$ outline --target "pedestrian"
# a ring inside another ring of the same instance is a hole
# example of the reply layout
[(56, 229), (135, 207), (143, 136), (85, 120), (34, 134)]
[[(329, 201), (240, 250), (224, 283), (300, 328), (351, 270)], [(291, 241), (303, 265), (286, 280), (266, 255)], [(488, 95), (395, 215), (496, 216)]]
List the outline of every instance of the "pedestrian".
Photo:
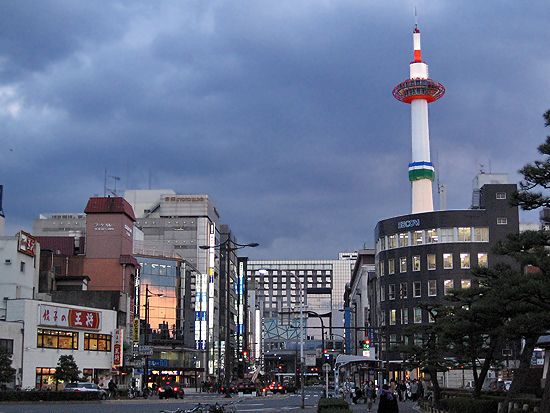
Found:
[(115, 399), (117, 398), (117, 386), (113, 379), (111, 378), (108, 384), (108, 386), (109, 394), (110, 398)]
[(371, 412), (376, 392), (374, 386), (369, 380), (364, 387), (363, 392), (364, 392), (364, 396), (367, 406), (367, 412)]
[(396, 395), (392, 391), (387, 384), (384, 384), (380, 392), (379, 397), (378, 413), (398, 413), (399, 409)]
[(360, 385), (359, 387), (355, 387), (355, 390), (353, 399), (353, 403), (356, 404), (357, 404), (359, 399), (363, 397), (363, 393)]
[(419, 380), (418, 383), (417, 391), (417, 395), (416, 399), (418, 400), (423, 399), (424, 393), (424, 387), (421, 380)]
[(410, 387), (411, 397), (413, 402), (416, 402), (418, 397), (418, 383), (416, 379), (414, 379)]

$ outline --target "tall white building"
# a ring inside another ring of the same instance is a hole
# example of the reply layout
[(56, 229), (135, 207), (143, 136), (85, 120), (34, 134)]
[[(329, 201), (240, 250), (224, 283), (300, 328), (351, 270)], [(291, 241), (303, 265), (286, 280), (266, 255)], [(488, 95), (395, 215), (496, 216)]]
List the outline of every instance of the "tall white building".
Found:
[(218, 367), (220, 339), (219, 312), (219, 269), (220, 251), (213, 248), (206, 250), (200, 249), (199, 246), (214, 246), (220, 243), (220, 216), (209, 196), (202, 194), (178, 194), (168, 188), (160, 190), (127, 190), (123, 196), (133, 208), (137, 219), (136, 225), (143, 233), (143, 241), (134, 241), (134, 252), (151, 255), (165, 255), (166, 251), (176, 254), (195, 267), (198, 274), (189, 284), (193, 291), (192, 305), (195, 312), (195, 340), (197, 349), (207, 350), (209, 360), (202, 363), (208, 365), (208, 372), (213, 375)]

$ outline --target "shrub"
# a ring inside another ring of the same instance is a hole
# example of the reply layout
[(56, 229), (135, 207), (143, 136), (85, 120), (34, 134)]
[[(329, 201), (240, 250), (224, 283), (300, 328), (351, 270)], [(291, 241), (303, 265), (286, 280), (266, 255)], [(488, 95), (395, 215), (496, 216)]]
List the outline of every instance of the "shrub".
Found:
[(498, 400), (488, 399), (476, 399), (464, 397), (453, 397), (455, 398), (444, 399), (440, 401), (440, 406), (450, 413), (477, 413), (481, 412), (486, 413), (497, 413), (498, 407)]
[(98, 394), (91, 392), (74, 392), (52, 391), (6, 391), (4, 392), (0, 392), (0, 401), (83, 401), (98, 400)]
[(320, 398), (318, 406), (318, 413), (351, 413), (348, 403), (344, 400), (340, 398)]

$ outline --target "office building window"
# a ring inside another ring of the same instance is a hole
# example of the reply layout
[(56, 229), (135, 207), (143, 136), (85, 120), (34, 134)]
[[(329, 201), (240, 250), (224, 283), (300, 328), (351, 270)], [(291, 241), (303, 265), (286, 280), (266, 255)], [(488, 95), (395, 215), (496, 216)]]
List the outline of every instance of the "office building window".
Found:
[(415, 307), (414, 310), (414, 323), (422, 323), (422, 309), (418, 307)]
[(399, 266), (401, 274), (402, 273), (406, 273), (407, 271), (407, 257), (400, 257), (399, 262)]
[(85, 333), (84, 336), (84, 350), (106, 352), (111, 352), (111, 344), (112, 336), (110, 335), (101, 334)]
[(460, 268), (463, 269), (469, 269), (470, 267), (470, 254), (468, 253), (460, 253)]
[(405, 247), (409, 246), (409, 233), (407, 232), (403, 233), (400, 233), (399, 236), (399, 247)]
[(471, 240), (471, 228), (469, 227), (459, 227), (457, 232), (458, 236), (458, 241), (461, 242), (470, 242)]
[(78, 333), (74, 332), (61, 331), (57, 330), (50, 330), (38, 328), (37, 331), (37, 347), (40, 348), (67, 349), (78, 349)]
[(395, 273), (395, 261), (392, 257), (392, 259), (388, 259), (388, 274), (390, 274), (390, 275)]
[(487, 227), (474, 227), (473, 236), (473, 241), (478, 242), (489, 242), (489, 228)]
[(483, 268), (487, 268), (488, 266), (488, 254), (486, 253), (478, 253), (477, 257), (478, 263), (478, 267)]
[(420, 256), (413, 256), (412, 259), (412, 271), (420, 271)]
[(427, 257), (427, 266), (428, 270), (436, 270), (436, 255), (434, 254), (428, 254)]
[(388, 287), (388, 299), (391, 300), (395, 300), (395, 284), (389, 284)]
[(408, 310), (407, 308), (403, 308), (402, 310), (401, 308), (401, 323), (404, 324), (408, 324), (408, 318), (409, 320), (408, 314)]
[(428, 310), (428, 321), (429, 323), (433, 323), (435, 322), (435, 318), (433, 317), (432, 312), (429, 312)]
[(405, 282), (401, 283), (400, 284), (400, 298), (407, 298), (408, 292), (407, 283)]
[(385, 301), (385, 289), (383, 285), (381, 285), (380, 288), (380, 301)]
[(428, 296), (434, 297), (432, 296), (437, 296), (437, 281), (435, 280), (429, 280), (428, 283)]
[(507, 225), (507, 218), (505, 217), (501, 217), (497, 218), (497, 225)]
[(379, 272), (380, 276), (384, 276), (385, 275), (384, 268), (384, 261), (380, 261), (379, 264)]
[(422, 230), (418, 230), (413, 232), (413, 245), (419, 245), (423, 244), (423, 232)]
[(438, 238), (437, 231), (436, 229), (426, 230), (426, 243), (428, 244), (432, 243), (436, 243), (438, 242)]
[(421, 282), (419, 281), (415, 281), (413, 284), (413, 297), (417, 298), (420, 297), (421, 297)]
[(453, 267), (453, 254), (451, 253), (444, 253), (443, 256), (443, 265), (444, 269), (452, 269)]
[(396, 325), (396, 309), (392, 309), (391, 311), (390, 309), (390, 325)]
[(10, 355), (13, 354), (13, 339), (0, 339), (0, 351)]
[(503, 200), (504, 200), (508, 197), (507, 196), (506, 192), (497, 192), (496, 195), (496, 199)]
[(396, 248), (397, 246), (397, 244), (396, 235), (390, 235), (388, 238), (388, 248)]
[(461, 282), (461, 288), (463, 289), (467, 289), (471, 287), (471, 280), (469, 279), (462, 279)]
[(441, 242), (446, 243), (450, 242), (454, 242), (454, 228), (441, 228), (440, 230), (440, 234)]
[(451, 292), (450, 291), (454, 288), (454, 280), (450, 279), (446, 279), (448, 280), (444, 280), (444, 294), (447, 295)]

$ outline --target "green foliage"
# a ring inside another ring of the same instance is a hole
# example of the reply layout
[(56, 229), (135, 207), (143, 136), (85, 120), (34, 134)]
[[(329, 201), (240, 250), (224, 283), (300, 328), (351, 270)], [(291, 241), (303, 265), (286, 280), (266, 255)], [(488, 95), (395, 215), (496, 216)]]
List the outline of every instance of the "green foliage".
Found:
[[(521, 206), (525, 210), (531, 210), (550, 206), (550, 198), (547, 193), (548, 188), (550, 188), (550, 136), (547, 136), (546, 142), (539, 146), (538, 150), (541, 155), (546, 156), (541, 160), (537, 160), (532, 163), (525, 165), (519, 172), (523, 175), (524, 179), (520, 183), (520, 189), (513, 199), (516, 204)], [(545, 126), (550, 126), (550, 109), (542, 116), (545, 120)]]
[(498, 400), (482, 399), (474, 399), (470, 397), (456, 397), (454, 398), (444, 399), (440, 401), (440, 407), (450, 413), (497, 413), (498, 409)]
[(0, 383), (10, 383), (14, 381), (16, 370), (11, 366), (12, 362), (12, 355), (11, 355), (4, 351), (0, 349)]
[(351, 411), (347, 402), (340, 398), (320, 398), (318, 405), (318, 413), (350, 413)]
[(52, 391), (6, 391), (4, 392), (0, 392), (0, 401), (80, 401), (99, 400), (99, 395), (95, 392), (74, 392)]
[(80, 375), (80, 371), (72, 355), (61, 355), (59, 358), (54, 375), (54, 378), (58, 381), (71, 382), (78, 381)]

